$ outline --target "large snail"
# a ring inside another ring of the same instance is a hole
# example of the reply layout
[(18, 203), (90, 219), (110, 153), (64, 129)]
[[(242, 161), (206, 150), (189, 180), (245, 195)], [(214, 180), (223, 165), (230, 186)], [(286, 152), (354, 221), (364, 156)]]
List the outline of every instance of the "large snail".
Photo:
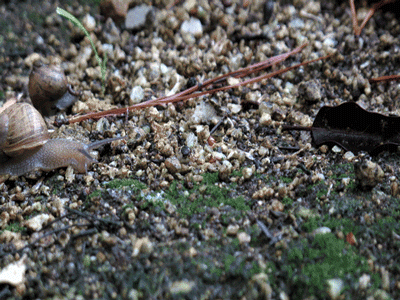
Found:
[(33, 105), (42, 115), (47, 116), (53, 115), (60, 111), (62, 111), (73, 104), (77, 100), (77, 96), (79, 96), (79, 92), (74, 91), (68, 82), (63, 70), (58, 65), (46, 65), (36, 62), (30, 75), (29, 78), (28, 88), (30, 97)]
[(89, 166), (96, 161), (90, 154), (90, 150), (97, 148), (105, 144), (122, 138), (113, 138), (99, 141), (88, 144), (66, 139), (50, 139), (47, 127), (40, 113), (31, 105), (27, 103), (22, 102), (18, 103), (7, 103), (0, 115), (0, 151), (0, 175), (6, 174), (19, 176), (37, 169), (45, 171), (50, 171), (61, 167), (72, 166), (78, 173), (86, 173)]

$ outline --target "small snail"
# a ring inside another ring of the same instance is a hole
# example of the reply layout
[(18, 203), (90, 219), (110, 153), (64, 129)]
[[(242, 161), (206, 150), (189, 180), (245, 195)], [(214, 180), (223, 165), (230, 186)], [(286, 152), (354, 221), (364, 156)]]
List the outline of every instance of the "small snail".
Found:
[(39, 169), (45, 171), (50, 171), (61, 167), (65, 167), (71, 165), (78, 173), (85, 173), (90, 165), (97, 161), (90, 154), (90, 150), (97, 148), (105, 144), (123, 138), (113, 138), (99, 141), (88, 144), (66, 139), (50, 139), (47, 127), (40, 113), (30, 104), (21, 102), (8, 104), (0, 114), (0, 151), (0, 175), (6, 174), (19, 176), (34, 170)]
[(36, 63), (29, 77), (28, 89), (31, 100), (34, 106), (42, 115), (47, 116), (53, 115), (60, 111), (64, 110), (75, 102), (76, 102), (79, 92), (74, 91), (68, 81), (63, 71), (59, 66), (53, 65), (43, 65), (39, 63)]

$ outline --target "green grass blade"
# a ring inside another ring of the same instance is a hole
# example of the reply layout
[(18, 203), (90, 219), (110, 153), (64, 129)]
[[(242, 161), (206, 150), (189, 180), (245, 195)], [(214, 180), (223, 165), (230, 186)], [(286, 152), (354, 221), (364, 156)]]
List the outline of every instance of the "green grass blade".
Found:
[(95, 53), (95, 56), (98, 63), (101, 68), (101, 72), (103, 88), (103, 93), (105, 89), (105, 81), (106, 69), (107, 57), (105, 52), (104, 55), (104, 60), (101, 59), (98, 53), (90, 34), (78, 19), (70, 13), (63, 9), (59, 7), (57, 7), (56, 12), (60, 15), (71, 21), (74, 25), (81, 29), (88, 38)]

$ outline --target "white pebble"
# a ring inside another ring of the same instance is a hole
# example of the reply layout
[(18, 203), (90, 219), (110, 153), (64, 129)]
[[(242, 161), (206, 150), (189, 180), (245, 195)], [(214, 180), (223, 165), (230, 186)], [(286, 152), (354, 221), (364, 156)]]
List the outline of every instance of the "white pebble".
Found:
[(83, 26), (85, 27), (88, 32), (90, 32), (94, 31), (95, 27), (96, 27), (96, 23), (95, 18), (88, 14), (86, 14), (82, 21)]
[(238, 238), (240, 244), (249, 243), (251, 240), (251, 236), (244, 232), (241, 232), (237, 234), (237, 238)]
[(332, 48), (336, 46), (337, 45), (337, 41), (335, 39), (331, 38), (326, 38), (323, 42), (324, 45)]
[(289, 26), (291, 28), (300, 29), (304, 27), (305, 25), (304, 21), (298, 18), (291, 20)]
[(350, 181), (350, 178), (348, 177), (344, 178), (342, 178), (342, 184), (346, 186), (349, 185)]
[(331, 233), (331, 229), (327, 227), (320, 227), (316, 229), (311, 233), (314, 235), (320, 234), (324, 234)]
[(242, 172), (243, 178), (247, 180), (251, 178), (253, 174), (253, 169), (250, 167), (245, 167), (247, 168), (243, 168)]
[(260, 124), (263, 126), (265, 126), (270, 125), (272, 121), (271, 116), (269, 113), (263, 113), (261, 116), (260, 120)]
[(370, 275), (366, 274), (363, 274), (359, 279), (359, 287), (360, 289), (364, 289), (368, 288), (368, 287), (370, 283)]
[(143, 100), (144, 96), (144, 91), (142, 87), (140, 86), (136, 86), (131, 89), (129, 104), (132, 105), (139, 103)]
[(229, 103), (231, 104), (227, 104), (228, 109), (234, 114), (236, 114), (240, 112), (242, 108), (242, 106), (237, 104), (233, 104)]
[(201, 21), (195, 18), (190, 18), (189, 20), (185, 20), (182, 24), (180, 29), (182, 33), (188, 33), (193, 35), (196, 37), (201, 37), (203, 33), (203, 29), (202, 26)]
[(187, 137), (186, 140), (186, 145), (190, 148), (194, 147), (198, 143), (198, 139), (196, 135), (192, 132), (190, 132)]
[(230, 224), (227, 228), (227, 235), (236, 235), (239, 229), (239, 225), (235, 224), (235, 225)]
[(327, 292), (331, 299), (334, 300), (338, 299), (340, 295), (342, 290), (343, 290), (344, 284), (342, 280), (338, 278), (333, 279), (327, 280), (328, 287)]
[(352, 153), (354, 152), (348, 151), (344, 154), (343, 158), (347, 160), (348, 161), (352, 161), (354, 159), (355, 155)]
[(33, 231), (39, 231), (42, 229), (43, 225), (47, 224), (50, 219), (51, 221), (52, 217), (48, 214), (40, 214), (30, 219), (25, 221), (24, 226)]
[(341, 148), (336, 145), (334, 147), (333, 145), (332, 151), (335, 153), (339, 153), (343, 150)]

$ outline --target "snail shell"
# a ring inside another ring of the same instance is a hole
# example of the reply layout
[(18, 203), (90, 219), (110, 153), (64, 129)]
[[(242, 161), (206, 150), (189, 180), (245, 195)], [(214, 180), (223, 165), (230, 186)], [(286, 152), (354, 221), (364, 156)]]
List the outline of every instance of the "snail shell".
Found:
[(39, 112), (30, 104), (12, 100), (7, 102), (0, 110), (0, 175), (12, 175), (17, 176), (25, 174), (38, 169), (45, 171), (50, 171), (62, 167), (72, 166), (77, 172), (86, 173), (91, 164), (97, 161), (90, 155), (90, 151), (113, 141), (124, 139), (124, 137), (113, 138), (102, 140), (87, 144), (69, 139), (50, 139), (46, 124)]
[(64, 110), (75, 102), (79, 93), (74, 91), (68, 83), (66, 76), (60, 66), (52, 65), (41, 65), (35, 64), (29, 78), (28, 88), (30, 97), (33, 104), (43, 115), (47, 116), (55, 114), (59, 111)]
[(26, 151), (41, 146), (47, 142), (50, 138), (46, 124), (39, 112), (30, 104), (20, 102), (22, 103), (16, 103), (6, 108), (0, 115), (0, 124), (2, 124), (0, 132), (0, 149), (8, 156), (12, 157), (21, 156)]

